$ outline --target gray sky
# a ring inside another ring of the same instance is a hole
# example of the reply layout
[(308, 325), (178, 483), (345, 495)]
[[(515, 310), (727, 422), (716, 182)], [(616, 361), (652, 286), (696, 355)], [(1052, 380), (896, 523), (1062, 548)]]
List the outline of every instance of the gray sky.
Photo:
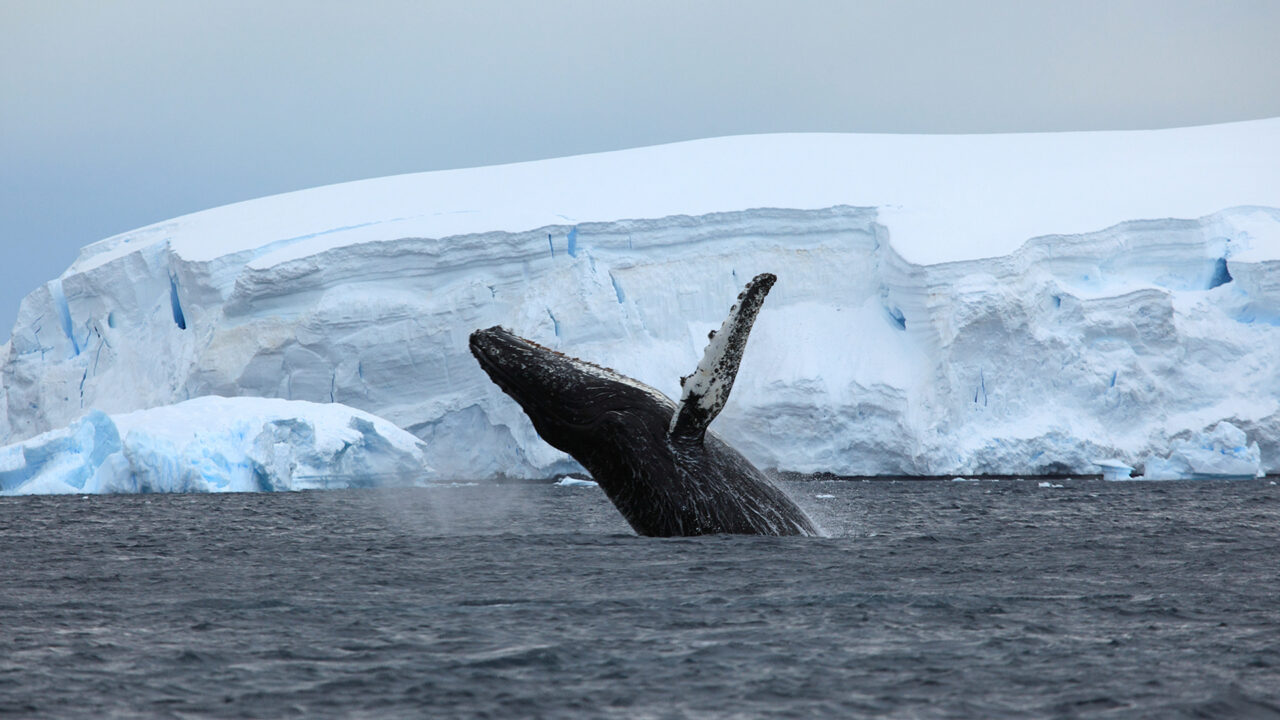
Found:
[(21, 297), (66, 269), (81, 246), (113, 234), (185, 213), (268, 194), (372, 176), (542, 158), (728, 134), (786, 131), (928, 132), (933, 133), (1155, 128), (1280, 116), (1280, 1), (1177, 0), (758, 2), (572, 2), (563, 0), (420, 2), (303, 0), (190, 2), (171, 0), (0, 0), (0, 342), (7, 338)]

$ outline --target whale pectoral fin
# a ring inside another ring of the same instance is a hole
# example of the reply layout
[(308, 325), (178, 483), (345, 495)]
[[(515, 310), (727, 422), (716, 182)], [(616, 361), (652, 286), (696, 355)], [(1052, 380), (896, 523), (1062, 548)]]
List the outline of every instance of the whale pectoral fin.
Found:
[(682, 393), (679, 405), (669, 428), (669, 435), (674, 439), (701, 440), (709, 424), (719, 413), (727, 400), (739, 367), (750, 331), (766, 296), (777, 279), (773, 274), (763, 273), (752, 279), (745, 287), (719, 330), (709, 335), (709, 343), (695, 372), (681, 380)]

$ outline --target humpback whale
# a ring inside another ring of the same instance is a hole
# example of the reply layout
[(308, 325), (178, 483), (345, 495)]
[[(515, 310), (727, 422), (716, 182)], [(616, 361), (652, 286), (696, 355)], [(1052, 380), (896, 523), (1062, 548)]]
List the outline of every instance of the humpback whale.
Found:
[(694, 373), (681, 379), (682, 393), (678, 404), (654, 388), (611, 370), (552, 350), (496, 326), (471, 333), (470, 349), (490, 378), (525, 411), (539, 435), (550, 444), (572, 456), (585, 467), (636, 532), (642, 535), (667, 537), (709, 534), (818, 535), (816, 527), (800, 508), (749, 461), (707, 428), (727, 401), (755, 318), (776, 277), (766, 272), (748, 283), (719, 330), (711, 332), (705, 353)]

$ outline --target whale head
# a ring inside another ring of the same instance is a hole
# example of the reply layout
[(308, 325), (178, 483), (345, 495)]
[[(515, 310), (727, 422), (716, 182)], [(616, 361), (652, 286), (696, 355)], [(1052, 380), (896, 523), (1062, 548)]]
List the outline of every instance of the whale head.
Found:
[(522, 407), (540, 436), (550, 444), (585, 463), (598, 453), (616, 453), (624, 443), (610, 441), (622, 435), (633, 438), (640, 434), (663, 439), (676, 405), (656, 389), (601, 366), (565, 355), (496, 326), (473, 332), (470, 337), (470, 350), (490, 378)]

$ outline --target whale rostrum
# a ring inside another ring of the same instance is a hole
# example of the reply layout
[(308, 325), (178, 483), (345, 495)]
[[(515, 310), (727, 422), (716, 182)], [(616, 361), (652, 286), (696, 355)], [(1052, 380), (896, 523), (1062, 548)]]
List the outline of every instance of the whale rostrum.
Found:
[(695, 371), (683, 379), (679, 406), (654, 388), (609, 369), (557, 352), (498, 327), (475, 331), (470, 338), (470, 350), (493, 381), (522, 407), (541, 438), (570, 455), (585, 467), (637, 533), (649, 536), (681, 536), (724, 533), (772, 535), (818, 535), (815, 525), (787, 495), (771, 483), (758, 468), (707, 428), (726, 403), (741, 361), (752, 325), (776, 277), (766, 273), (757, 276), (745, 287), (720, 329), (711, 333), (704, 356)]

